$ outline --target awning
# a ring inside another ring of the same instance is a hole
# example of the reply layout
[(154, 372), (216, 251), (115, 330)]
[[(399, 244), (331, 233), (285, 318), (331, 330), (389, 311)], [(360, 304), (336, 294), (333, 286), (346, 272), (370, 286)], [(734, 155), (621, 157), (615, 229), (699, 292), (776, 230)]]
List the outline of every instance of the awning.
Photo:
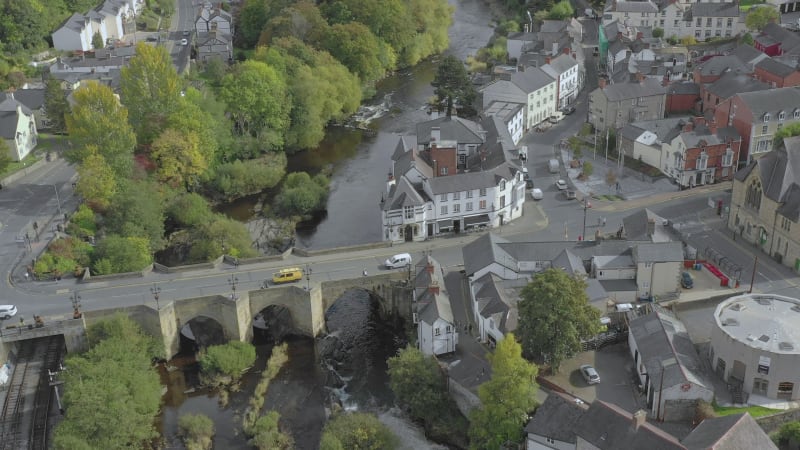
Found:
[(437, 222), (440, 229), (451, 228), (453, 227), (453, 220), (442, 220)]
[(489, 214), (483, 214), (479, 215), (467, 217), (464, 218), (464, 226), (465, 228), (470, 226), (486, 224), (490, 223)]

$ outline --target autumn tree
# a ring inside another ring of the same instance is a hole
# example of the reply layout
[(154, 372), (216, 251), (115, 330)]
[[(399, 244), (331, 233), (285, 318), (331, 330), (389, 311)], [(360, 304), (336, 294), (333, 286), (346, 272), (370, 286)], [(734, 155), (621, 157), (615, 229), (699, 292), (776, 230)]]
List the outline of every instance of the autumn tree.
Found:
[(519, 321), (517, 332), (526, 356), (546, 360), (556, 371), (563, 360), (569, 358), (581, 350), (581, 340), (595, 336), (600, 330), (599, 311), (589, 304), (586, 292), (586, 282), (578, 276), (573, 276), (560, 269), (551, 268), (536, 275), (530, 283), (522, 290), (519, 305)]
[(90, 146), (94, 146), (112, 169), (117, 177), (126, 178), (130, 175), (133, 163), (133, 152), (137, 139), (128, 121), (128, 110), (119, 103), (111, 88), (91, 80), (73, 93), (74, 103), (70, 114), (66, 116), (66, 124), (73, 148), (65, 154), (70, 161), (81, 163), (88, 154), (86, 149)]
[(443, 106), (448, 116), (452, 114), (454, 104), (457, 101), (461, 107), (467, 108), (471, 108), (476, 96), (476, 93), (463, 63), (456, 56), (448, 55), (440, 63), (434, 79), (431, 84), (435, 88), (434, 92), (438, 99), (440, 107)]
[(523, 435), (523, 428), (528, 419), (528, 414), (533, 411), (537, 404), (536, 395), (537, 390), (536, 377), (538, 373), (538, 367), (522, 358), (522, 349), (513, 334), (508, 334), (498, 344), (493, 354), (489, 354), (492, 370), (491, 379), (478, 388), (478, 394), (482, 406), (472, 411), (470, 431), (470, 449), (498, 449), (508, 442), (521, 442)]
[(49, 120), (51, 129), (53, 133), (64, 133), (66, 130), (65, 116), (69, 111), (69, 106), (66, 99), (66, 93), (61, 85), (61, 81), (52, 77), (48, 77), (45, 84), (45, 94), (44, 106), (47, 118)]
[(98, 212), (103, 212), (110, 206), (111, 200), (117, 191), (117, 185), (115, 173), (105, 160), (95, 145), (89, 145), (84, 149), (86, 156), (83, 161), (77, 168), (77, 172), (79, 176), (76, 186), (76, 190), (83, 198), (92, 210)]
[(747, 28), (751, 30), (760, 31), (770, 22), (779, 22), (780, 15), (778, 11), (774, 6), (765, 4), (750, 9), (746, 16), (745, 21)]
[(234, 121), (236, 131), (240, 134), (256, 137), (266, 150), (282, 148), (284, 140), (284, 130), (288, 127), (291, 102), (288, 96), (286, 83), (281, 74), (273, 68), (262, 62), (250, 60), (238, 65), (227, 75), (223, 79), (219, 97), (228, 105), (229, 111)]
[(167, 119), (180, 105), (182, 83), (175, 69), (169, 54), (164, 46), (152, 46), (141, 41), (136, 47), (136, 54), (121, 70), (120, 89), (122, 101), (128, 109), (131, 124), (135, 130), (139, 145), (148, 145), (161, 134)]
[(151, 156), (157, 166), (156, 173), (159, 180), (173, 187), (184, 186), (192, 180), (198, 179), (201, 174), (208, 168), (208, 162), (201, 149), (198, 137), (193, 133), (189, 133), (168, 127), (153, 143), (151, 149)]

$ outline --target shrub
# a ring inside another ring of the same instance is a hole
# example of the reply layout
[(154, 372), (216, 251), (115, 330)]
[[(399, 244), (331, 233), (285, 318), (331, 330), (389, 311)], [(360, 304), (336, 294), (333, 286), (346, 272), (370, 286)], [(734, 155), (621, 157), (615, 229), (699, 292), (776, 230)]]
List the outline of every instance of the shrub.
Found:
[(253, 365), (256, 359), (256, 354), (255, 347), (249, 343), (238, 341), (232, 341), (226, 344), (208, 347), (200, 357), (199, 361), (202, 372), (208, 375), (226, 375), (236, 380), (244, 370)]
[(207, 450), (211, 448), (213, 443), (212, 439), (215, 432), (214, 423), (210, 418), (202, 414), (185, 414), (180, 417), (178, 423), (179, 431), (183, 438), (187, 450)]
[(373, 415), (364, 413), (342, 413), (333, 417), (326, 425), (323, 431), (321, 450), (344, 449), (374, 449), (391, 450), (397, 447), (397, 437)]

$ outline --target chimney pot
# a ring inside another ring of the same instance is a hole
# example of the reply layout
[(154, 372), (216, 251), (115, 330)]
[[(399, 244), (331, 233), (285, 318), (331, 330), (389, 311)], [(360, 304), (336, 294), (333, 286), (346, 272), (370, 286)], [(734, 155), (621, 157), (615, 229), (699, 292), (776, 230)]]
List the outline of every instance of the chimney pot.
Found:
[(546, 56), (545, 59), (545, 64), (550, 64), (551, 61), (551, 57), (550, 56)]

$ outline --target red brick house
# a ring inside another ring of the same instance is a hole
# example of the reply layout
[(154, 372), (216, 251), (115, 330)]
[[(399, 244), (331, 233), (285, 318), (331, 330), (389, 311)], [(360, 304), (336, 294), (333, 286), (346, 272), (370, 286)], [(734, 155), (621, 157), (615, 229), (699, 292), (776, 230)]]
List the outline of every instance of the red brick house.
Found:
[(755, 65), (754, 77), (759, 80), (770, 85), (773, 88), (791, 87), (800, 85), (800, 72), (795, 68), (785, 64), (783, 62), (770, 58), (766, 58)]
[(672, 132), (667, 135), (662, 145), (662, 151), (666, 153), (663, 170), (675, 180), (682, 189), (714, 183), (732, 180), (737, 167), (742, 140), (734, 127), (717, 127), (715, 123), (706, 121), (704, 117), (695, 117), (684, 122), (680, 122)]
[(702, 101), (701, 108), (701, 112), (712, 111), (717, 105), (738, 93), (766, 90), (771, 88), (771, 85), (753, 78), (751, 75), (747, 74), (728, 71), (713, 83), (701, 84), (700, 91)]
[(769, 56), (779, 56), (788, 53), (794, 53), (795, 49), (800, 46), (800, 38), (792, 32), (782, 27), (778, 23), (771, 22), (766, 25), (758, 36), (754, 37), (753, 47)]
[(667, 86), (667, 93), (665, 107), (666, 115), (684, 113), (699, 110), (698, 102), (700, 101), (700, 86), (692, 82), (675, 82)]

